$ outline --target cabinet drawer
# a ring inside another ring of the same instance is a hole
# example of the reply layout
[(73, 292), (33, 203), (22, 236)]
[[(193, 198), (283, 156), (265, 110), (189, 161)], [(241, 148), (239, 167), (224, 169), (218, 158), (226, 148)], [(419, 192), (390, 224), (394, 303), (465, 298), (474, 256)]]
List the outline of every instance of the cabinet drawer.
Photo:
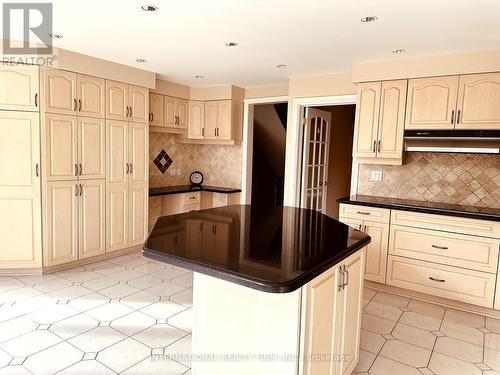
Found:
[(390, 285), (463, 302), (490, 308), (493, 308), (493, 301), (496, 275), (449, 266), (437, 264), (394, 256), (388, 256), (387, 284)]
[(192, 192), (188, 193), (185, 193), (185, 200), (186, 204), (200, 203), (200, 197), (201, 196), (200, 192)]
[(340, 204), (339, 209), (339, 216), (349, 219), (370, 220), (368, 221), (383, 223), (388, 224), (390, 220), (390, 210), (388, 209), (365, 206), (362, 206), (346, 204)]
[(464, 218), (454, 216), (430, 214), (396, 210), (392, 210), (391, 219), (391, 224), (431, 229), (436, 230), (443, 231), (496, 238), (500, 238), (500, 222), (476, 219)]
[(476, 270), (485, 272), (496, 273), (498, 260), (498, 254), (500, 241), (487, 238), (450, 233), (392, 225), (390, 231), (390, 241), (389, 252), (390, 254), (434, 262)]
[(185, 212), (199, 211), (200, 209), (200, 205), (198, 204), (193, 204), (189, 205), (185, 205), (184, 208), (184, 212), (187, 213)]

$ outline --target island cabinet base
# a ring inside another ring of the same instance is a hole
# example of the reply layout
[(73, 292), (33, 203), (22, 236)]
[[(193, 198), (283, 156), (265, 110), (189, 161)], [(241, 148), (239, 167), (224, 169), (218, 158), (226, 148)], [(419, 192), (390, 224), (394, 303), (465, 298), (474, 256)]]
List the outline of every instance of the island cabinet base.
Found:
[(192, 375), (230, 374), (239, 375), (269, 374), (278, 375), (316, 375), (351, 374), (358, 361), (365, 252), (363, 248), (332, 267), (299, 289), (289, 293), (267, 293), (198, 273), (194, 273), (194, 285), (193, 306), (194, 310)]

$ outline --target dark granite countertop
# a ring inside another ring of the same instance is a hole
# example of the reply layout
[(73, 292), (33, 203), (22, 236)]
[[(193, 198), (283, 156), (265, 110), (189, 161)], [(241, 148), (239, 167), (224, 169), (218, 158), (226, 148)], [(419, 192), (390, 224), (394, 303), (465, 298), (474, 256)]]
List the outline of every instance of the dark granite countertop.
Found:
[(278, 207), (266, 208), (249, 205), (235, 205), (161, 217), (157, 221), (143, 249), (144, 256), (265, 292), (282, 293), (294, 291), (325, 271), (365, 246), (370, 242), (370, 237), (335, 220), (316, 211), (291, 207)]
[(500, 221), (500, 209), (494, 208), (470, 206), (423, 201), (380, 197), (376, 196), (358, 195), (354, 195), (349, 197), (345, 197), (338, 200), (338, 203), (353, 204), (364, 206), (368, 206), (402, 210), (426, 213), (454, 216), (496, 221)]
[(196, 191), (203, 191), (228, 194), (241, 192), (241, 189), (235, 188), (227, 188), (223, 187), (207, 186), (203, 185), (201, 186), (183, 185), (174, 186), (153, 188), (149, 188), (149, 196), (157, 196), (173, 194), (184, 193)]

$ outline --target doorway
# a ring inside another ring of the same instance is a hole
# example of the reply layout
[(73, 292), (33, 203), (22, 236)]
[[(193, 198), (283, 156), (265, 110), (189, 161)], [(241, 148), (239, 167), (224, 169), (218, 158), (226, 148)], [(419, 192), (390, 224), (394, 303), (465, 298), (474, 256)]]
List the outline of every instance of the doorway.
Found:
[(353, 167), (352, 151), (354, 130), (355, 104), (346, 105), (310, 106), (304, 108), (305, 118), (302, 137), (302, 156), (300, 200), (301, 207), (314, 209), (338, 220), (338, 207), (337, 200), (342, 197), (350, 195)]

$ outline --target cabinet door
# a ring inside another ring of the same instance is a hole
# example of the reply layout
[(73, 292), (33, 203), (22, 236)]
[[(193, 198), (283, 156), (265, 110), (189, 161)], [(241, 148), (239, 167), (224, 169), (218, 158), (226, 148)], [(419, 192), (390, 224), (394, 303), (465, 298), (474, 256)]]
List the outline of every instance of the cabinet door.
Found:
[(339, 221), (357, 230), (362, 231), (363, 227), (363, 220), (346, 218), (344, 217), (339, 217)]
[(24, 65), (14, 65), (2, 64), (0, 67), (0, 110), (39, 111), (40, 96), (39, 94), (39, 75), (38, 66)]
[(219, 139), (228, 140), (232, 139), (232, 100), (224, 100), (222, 101), (218, 101), (217, 127), (217, 138)]
[(44, 175), (46, 180), (76, 180), (78, 172), (78, 129), (76, 116), (70, 116), (54, 114), (48, 114), (44, 116), (43, 131), (43, 146), (42, 153), (44, 156)]
[(460, 76), (460, 81), (458, 99), (456, 129), (500, 129), (500, 73), (493, 73), (489, 74), (480, 74)]
[(165, 126), (170, 127), (176, 127), (176, 117), (174, 105), (175, 100), (173, 97), (165, 96), (164, 99), (165, 121)]
[[(306, 284), (305, 291), (306, 305), (305, 309), (304, 342), (304, 357), (311, 356), (313, 359), (315, 355), (337, 354), (342, 352), (336, 351), (335, 344), (337, 337), (340, 337), (342, 327), (336, 324), (336, 317), (342, 317), (340, 292), (338, 290), (338, 286), (341, 282), (339, 279), (338, 267), (333, 267)], [(330, 361), (306, 360), (304, 363), (304, 375), (334, 375), (338, 374), (339, 361)]]
[(377, 158), (402, 160), (404, 139), (404, 121), (406, 101), (407, 83), (406, 79), (405, 80), (389, 81), (382, 82), (380, 111), (378, 137), (377, 154)]
[(354, 144), (354, 157), (359, 158), (376, 157), (376, 147), (379, 118), (379, 114), (381, 85), (380, 81), (372, 83), (362, 83), (358, 84), (358, 88), (355, 125)]
[(120, 120), (127, 119), (128, 112), (127, 108), (129, 104), (128, 95), (128, 85), (124, 83), (112, 81), (106, 81), (106, 118)]
[(415, 79), (408, 80), (408, 91), (406, 111), (405, 129), (453, 129), (458, 88), (459, 76), (449, 76), (445, 77), (438, 77)]
[(131, 121), (143, 123), (149, 123), (149, 90), (146, 88), (137, 86), (129, 85), (128, 96), (128, 104), (131, 109), (130, 118)]
[(127, 183), (108, 183), (106, 186), (106, 252), (127, 248), (129, 239), (128, 230), (129, 203), (128, 192), (129, 191)]
[(342, 292), (344, 304), (343, 321), (343, 334), (339, 337), (343, 338), (342, 350), (337, 352), (344, 356), (345, 360), (340, 362), (341, 369), (340, 373), (344, 375), (350, 375), (353, 371), (359, 359), (360, 336), (361, 326), (364, 264), (364, 251), (359, 251), (345, 260), (343, 263), (347, 271), (345, 283), (347, 284)]
[(218, 124), (217, 118), (218, 114), (218, 105), (217, 101), (206, 101), (204, 108), (204, 112), (205, 117), (204, 124), (205, 131), (204, 136), (205, 139), (217, 139), (216, 133)]
[(204, 115), (204, 109), (205, 107), (203, 101), (189, 101), (189, 109), (188, 132), (188, 139), (203, 139)]
[(77, 77), (77, 87), (78, 109), (78, 115), (83, 116), (100, 118), (104, 118), (105, 114), (105, 83), (104, 79), (79, 74)]
[(201, 237), (202, 243), (202, 259), (211, 261), (214, 257), (214, 229), (215, 223), (210, 221), (204, 220), (202, 222), (202, 233)]
[(201, 258), (202, 254), (201, 248), (202, 246), (202, 220), (190, 220), (186, 220), (186, 257), (193, 259), (197, 259)]
[(106, 156), (105, 152), (106, 146), (106, 139), (105, 120), (96, 118), (82, 118), (78, 117), (78, 130), (79, 176), (80, 179), (104, 179), (106, 175), (105, 172), (105, 164)]
[(220, 264), (226, 264), (228, 261), (229, 237), (229, 225), (225, 223), (214, 223), (214, 245), (213, 262)]
[(106, 174), (107, 183), (128, 183), (128, 150), (129, 146), (128, 141), (128, 122), (108, 120), (106, 128), (107, 130), (106, 166), (107, 173)]
[(129, 233), (128, 244), (129, 247), (143, 244), (146, 238), (148, 231), (148, 205), (149, 191), (147, 182), (130, 182), (129, 187), (129, 224), (128, 235)]
[(46, 183), (46, 191), (45, 196), (46, 202), (45, 217), (46, 215), (45, 228), (46, 239), (45, 266), (52, 266), (73, 261), (78, 259), (78, 214), (79, 192), (77, 183), (70, 181), (62, 181), (60, 182), (50, 182)]
[(22, 268), (41, 267), (42, 263), (41, 228), (41, 199), (39, 170), (40, 162), (40, 137), (39, 114), (34, 112), (0, 111), (0, 253), (0, 268)]
[(371, 242), (367, 247), (366, 252), (366, 256), (365, 279), (376, 282), (385, 283), (386, 273), (386, 268), (388, 248), (389, 232), (389, 225), (385, 224), (381, 224), (373, 222), (365, 221), (363, 231), (371, 237)]
[(77, 83), (77, 77), (76, 73), (56, 69), (46, 68), (44, 70), (44, 78), (45, 94), (43, 99), (45, 112), (65, 114), (74, 114), (77, 110), (77, 95), (76, 91)]
[(165, 126), (164, 103), (164, 96), (159, 94), (150, 93), (150, 110), (152, 117), (150, 124), (154, 126)]
[(148, 182), (148, 160), (149, 162), (148, 151), (149, 146), (147, 125), (138, 123), (129, 123), (129, 142), (128, 159), (130, 166), (130, 179), (129, 177), (130, 182)]
[(187, 129), (188, 119), (188, 102), (187, 100), (175, 98), (174, 101), (174, 112), (176, 117), (177, 115), (177, 122), (176, 127), (183, 128)]
[(79, 217), (79, 259), (100, 255), (105, 253), (105, 182), (101, 180), (80, 181)]

